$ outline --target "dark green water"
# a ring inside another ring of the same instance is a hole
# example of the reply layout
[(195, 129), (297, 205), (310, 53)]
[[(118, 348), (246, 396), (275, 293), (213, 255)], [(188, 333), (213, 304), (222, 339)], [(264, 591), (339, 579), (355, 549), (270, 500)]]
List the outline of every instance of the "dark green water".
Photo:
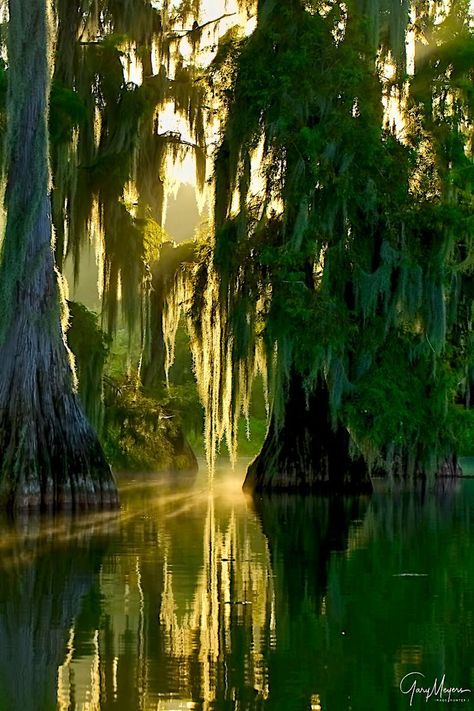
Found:
[[(243, 473), (221, 471), (210, 491), (206, 475), (177, 484), (162, 478), (122, 482), (122, 512), (80, 521), (61, 520), (2, 525), (0, 567), (0, 711), (48, 711), (56, 708), (81, 711), (235, 710), (270, 709), (285, 711), (397, 711), (410, 708), (410, 694), (402, 694), (399, 686), (405, 675), (415, 671), (426, 676), (407, 676), (401, 687), (430, 687), (445, 674), (445, 687), (474, 688), (474, 481), (465, 481), (443, 495), (376, 494), (370, 499), (282, 498), (252, 502), (239, 491)], [(474, 694), (454, 692), (451, 696), (435, 694), (429, 699), (414, 692), (412, 709), (471, 708)]]

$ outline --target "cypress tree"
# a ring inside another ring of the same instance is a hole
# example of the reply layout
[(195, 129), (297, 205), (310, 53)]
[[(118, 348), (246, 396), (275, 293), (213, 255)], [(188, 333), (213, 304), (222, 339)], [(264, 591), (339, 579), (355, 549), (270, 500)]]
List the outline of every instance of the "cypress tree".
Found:
[(48, 152), (48, 105), (50, 82), (50, 0), (10, 0), (8, 34), (9, 88), (7, 106), (8, 125), (6, 154), (7, 180), (5, 203), (7, 218), (1, 257), (0, 368), (0, 499), (3, 506), (14, 510), (76, 508), (116, 505), (118, 500), (115, 482), (96, 435), (82, 412), (77, 396), (71, 355), (66, 346), (64, 331), (67, 319), (54, 261), (50, 196), (50, 174)]
[[(467, 87), (472, 79), (472, 35), (467, 4), (455, 4), (449, 9), (418, 3), (416, 75), (408, 77), (405, 43), (411, 4), (350, 2), (343, 5), (292, 0), (283, 6), (264, 0), (259, 3), (257, 28), (251, 37), (237, 43), (228, 37), (210, 72), (214, 83), (221, 82), (226, 121), (216, 161), (215, 243), (206, 299), (197, 294), (197, 336), (203, 361), (218, 362), (205, 389), (211, 450), (225, 434), (235, 444), (238, 416), (247, 409), (252, 376), (262, 366), (268, 377), (271, 414), (267, 438), (261, 452), (249, 469), (246, 485), (257, 489), (370, 489), (370, 470), (411, 477), (457, 472), (452, 411), (461, 364), (459, 334), (454, 333), (473, 244), (468, 211), (472, 202), (472, 101)], [(398, 115), (404, 126), (403, 135), (388, 121), (383, 102), (398, 95)], [(260, 187), (252, 180), (257, 159), (260, 164)], [(433, 43), (420, 60), (420, 41)], [(384, 75), (388, 64), (395, 74), (391, 83)], [(205, 300), (215, 299), (207, 321)], [(432, 14), (447, 13), (443, 23)], [(469, 340), (468, 326), (461, 339)]]

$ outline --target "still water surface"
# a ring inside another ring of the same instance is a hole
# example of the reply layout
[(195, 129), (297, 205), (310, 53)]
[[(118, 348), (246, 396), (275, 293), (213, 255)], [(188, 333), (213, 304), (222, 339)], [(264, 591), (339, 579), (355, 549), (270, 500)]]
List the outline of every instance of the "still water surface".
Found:
[[(252, 501), (241, 494), (242, 468), (234, 473), (222, 469), (211, 486), (205, 473), (178, 482), (160, 476), (121, 481), (122, 512), (75, 521), (65, 520), (2, 524), (0, 543), (0, 711), (177, 711), (181, 710), (382, 711), (410, 709), (410, 695), (399, 692), (400, 681), (411, 672), (422, 672), (426, 677), (407, 677), (430, 686), (445, 673), (446, 685), (474, 689), (474, 481), (465, 481), (441, 496), (414, 494), (380, 494), (360, 499), (283, 497)], [(471, 708), (474, 704), (474, 695), (454, 693), (444, 709)], [(414, 694), (412, 708), (440, 709), (439, 697)]]

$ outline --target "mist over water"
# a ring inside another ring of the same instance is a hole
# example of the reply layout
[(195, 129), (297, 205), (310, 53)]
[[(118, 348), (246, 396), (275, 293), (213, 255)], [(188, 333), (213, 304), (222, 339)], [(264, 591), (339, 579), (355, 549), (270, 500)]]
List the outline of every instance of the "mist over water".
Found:
[[(271, 497), (252, 500), (241, 492), (245, 461), (233, 472), (221, 466), (212, 483), (203, 467), (199, 476), (123, 476), (120, 483), (122, 504), (120, 513), (77, 521), (65, 518), (2, 525), (0, 569), (0, 711), (92, 710), (271, 709), (298, 711), (305, 709), (379, 711), (409, 709), (411, 696), (398, 688), (408, 673), (419, 672), (428, 687), (445, 675), (446, 686), (472, 688), (474, 575), (473, 517), (474, 511), (474, 481), (465, 481), (457, 489), (441, 494), (376, 493), (370, 498)], [(415, 693), (412, 708), (437, 707), (437, 698)], [(451, 701), (450, 708), (468, 708), (472, 696), (466, 692), (464, 701)]]

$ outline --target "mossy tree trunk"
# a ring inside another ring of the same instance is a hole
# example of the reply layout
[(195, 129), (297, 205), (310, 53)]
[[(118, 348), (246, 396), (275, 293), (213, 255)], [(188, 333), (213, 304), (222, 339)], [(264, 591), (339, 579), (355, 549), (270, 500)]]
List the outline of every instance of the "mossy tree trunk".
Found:
[(362, 457), (353, 459), (350, 454), (350, 437), (346, 428), (341, 425), (334, 427), (331, 419), (328, 390), (321, 378), (312, 394), (307, 398), (301, 377), (293, 371), (290, 378), (284, 413), (281, 424), (272, 416), (266, 438), (261, 451), (249, 467), (244, 485), (245, 490), (261, 492), (310, 491), (325, 493), (369, 493), (372, 489), (368, 469)]
[(61, 301), (53, 255), (48, 150), (48, 103), (50, 76), (49, 57), (49, 0), (9, 0), (9, 73), (7, 155), (8, 177), (6, 195), (7, 224), (2, 248), (0, 336), (0, 501), (2, 506), (13, 509), (51, 509), (117, 505), (118, 499), (115, 482), (96, 435), (82, 412), (75, 390), (74, 377), (61, 323)]
[(162, 394), (166, 384), (166, 374), (165, 370), (166, 352), (165, 340), (163, 328), (163, 314), (167, 294), (170, 288), (169, 280), (167, 258), (173, 248), (171, 244), (164, 244), (161, 250), (160, 259), (153, 263), (151, 269), (152, 276), (150, 302), (150, 326), (146, 334), (148, 339), (142, 373), (142, 382), (145, 390), (155, 395)]

